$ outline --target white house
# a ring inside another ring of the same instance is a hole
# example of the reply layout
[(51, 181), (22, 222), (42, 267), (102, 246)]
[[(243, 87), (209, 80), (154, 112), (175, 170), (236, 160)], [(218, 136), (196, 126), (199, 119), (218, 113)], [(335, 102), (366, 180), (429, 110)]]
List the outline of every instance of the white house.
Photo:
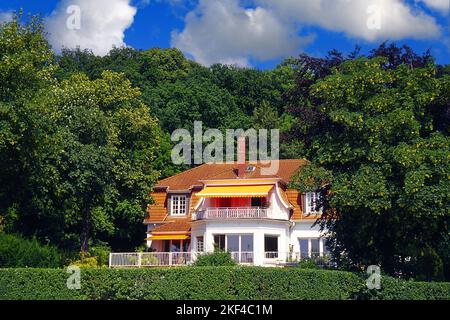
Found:
[(229, 251), (235, 261), (242, 264), (267, 265), (281, 265), (309, 257), (320, 258), (327, 254), (324, 238), (326, 232), (321, 232), (315, 222), (321, 213), (316, 207), (317, 194), (313, 193), (302, 194), (288, 186), (291, 179), (307, 162), (302, 159), (278, 160), (278, 173), (268, 176), (263, 174), (260, 163), (252, 164), (247, 162), (243, 164), (233, 163), (205, 164), (160, 181), (151, 193), (155, 204), (149, 205), (144, 223), (147, 227), (147, 235), (146, 239), (149, 253), (112, 254), (110, 260), (111, 266), (168, 266), (189, 264), (200, 254), (211, 252), (216, 248)]

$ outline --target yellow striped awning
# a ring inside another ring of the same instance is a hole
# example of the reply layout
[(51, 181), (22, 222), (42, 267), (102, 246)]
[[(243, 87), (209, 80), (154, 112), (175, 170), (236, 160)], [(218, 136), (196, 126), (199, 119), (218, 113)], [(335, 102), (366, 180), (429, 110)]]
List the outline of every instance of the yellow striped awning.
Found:
[(189, 235), (177, 234), (165, 234), (163, 235), (152, 235), (149, 237), (145, 239), (147, 240), (185, 240), (189, 238)]
[(199, 197), (209, 198), (222, 197), (262, 197), (267, 196), (269, 192), (273, 187), (275, 185), (243, 185), (239, 186), (209, 186), (204, 189), (196, 194)]

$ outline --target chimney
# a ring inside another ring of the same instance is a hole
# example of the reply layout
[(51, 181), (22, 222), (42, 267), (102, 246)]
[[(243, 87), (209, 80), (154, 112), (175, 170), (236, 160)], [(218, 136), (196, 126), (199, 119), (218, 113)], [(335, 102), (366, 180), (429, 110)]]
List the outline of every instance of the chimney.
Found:
[(238, 139), (237, 152), (238, 152), (237, 156), (238, 172), (238, 178), (244, 178), (245, 174), (245, 170), (246, 146), (246, 141), (245, 136), (239, 136)]

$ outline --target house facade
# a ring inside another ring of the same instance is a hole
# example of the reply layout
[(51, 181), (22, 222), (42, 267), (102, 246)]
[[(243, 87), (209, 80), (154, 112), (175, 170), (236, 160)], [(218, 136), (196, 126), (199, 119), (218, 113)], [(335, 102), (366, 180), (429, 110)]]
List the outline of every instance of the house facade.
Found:
[(155, 203), (149, 205), (144, 223), (147, 227), (147, 234), (146, 238), (148, 250), (160, 256), (159, 260), (172, 259), (161, 264), (172, 264), (174, 259), (193, 260), (197, 255), (212, 251), (216, 248), (230, 252), (235, 261), (242, 264), (265, 265), (281, 264), (307, 257), (321, 257), (327, 254), (324, 237), (325, 233), (320, 231), (315, 222), (321, 213), (315, 203), (318, 194), (312, 193), (303, 194), (288, 187), (293, 176), (306, 164), (306, 160), (299, 159), (279, 160), (277, 173), (272, 175), (262, 174), (263, 164), (239, 163), (204, 164), (158, 182), (151, 194)]

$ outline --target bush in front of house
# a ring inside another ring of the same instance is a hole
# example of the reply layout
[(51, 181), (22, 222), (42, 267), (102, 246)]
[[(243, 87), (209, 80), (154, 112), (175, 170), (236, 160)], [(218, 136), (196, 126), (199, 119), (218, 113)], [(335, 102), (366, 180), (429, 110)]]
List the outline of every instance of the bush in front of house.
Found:
[(450, 299), (450, 283), (416, 282), (399, 280), (383, 276), (381, 283), (381, 290), (366, 290), (366, 278), (350, 272), (293, 268), (235, 267), (198, 267), (119, 269), (81, 269), (80, 290), (71, 290), (67, 288), (67, 280), (72, 274), (62, 269), (0, 269), (0, 299), (68, 299), (123, 300), (127, 299), (168, 300), (189, 300), (198, 299), (229, 300), (233, 299), (244, 300), (297, 300), (301, 299), (310, 300), (327, 299), (331, 300), (348, 299)]
[(34, 267), (47, 268), (62, 267), (62, 259), (61, 254), (57, 248), (49, 245), (43, 245), (34, 239), (29, 240), (17, 235), (8, 234), (0, 232), (0, 268), (11, 267)]
[(214, 252), (201, 255), (198, 257), (194, 264), (194, 266), (235, 266), (236, 262), (232, 259), (231, 254), (230, 252), (215, 250)]

